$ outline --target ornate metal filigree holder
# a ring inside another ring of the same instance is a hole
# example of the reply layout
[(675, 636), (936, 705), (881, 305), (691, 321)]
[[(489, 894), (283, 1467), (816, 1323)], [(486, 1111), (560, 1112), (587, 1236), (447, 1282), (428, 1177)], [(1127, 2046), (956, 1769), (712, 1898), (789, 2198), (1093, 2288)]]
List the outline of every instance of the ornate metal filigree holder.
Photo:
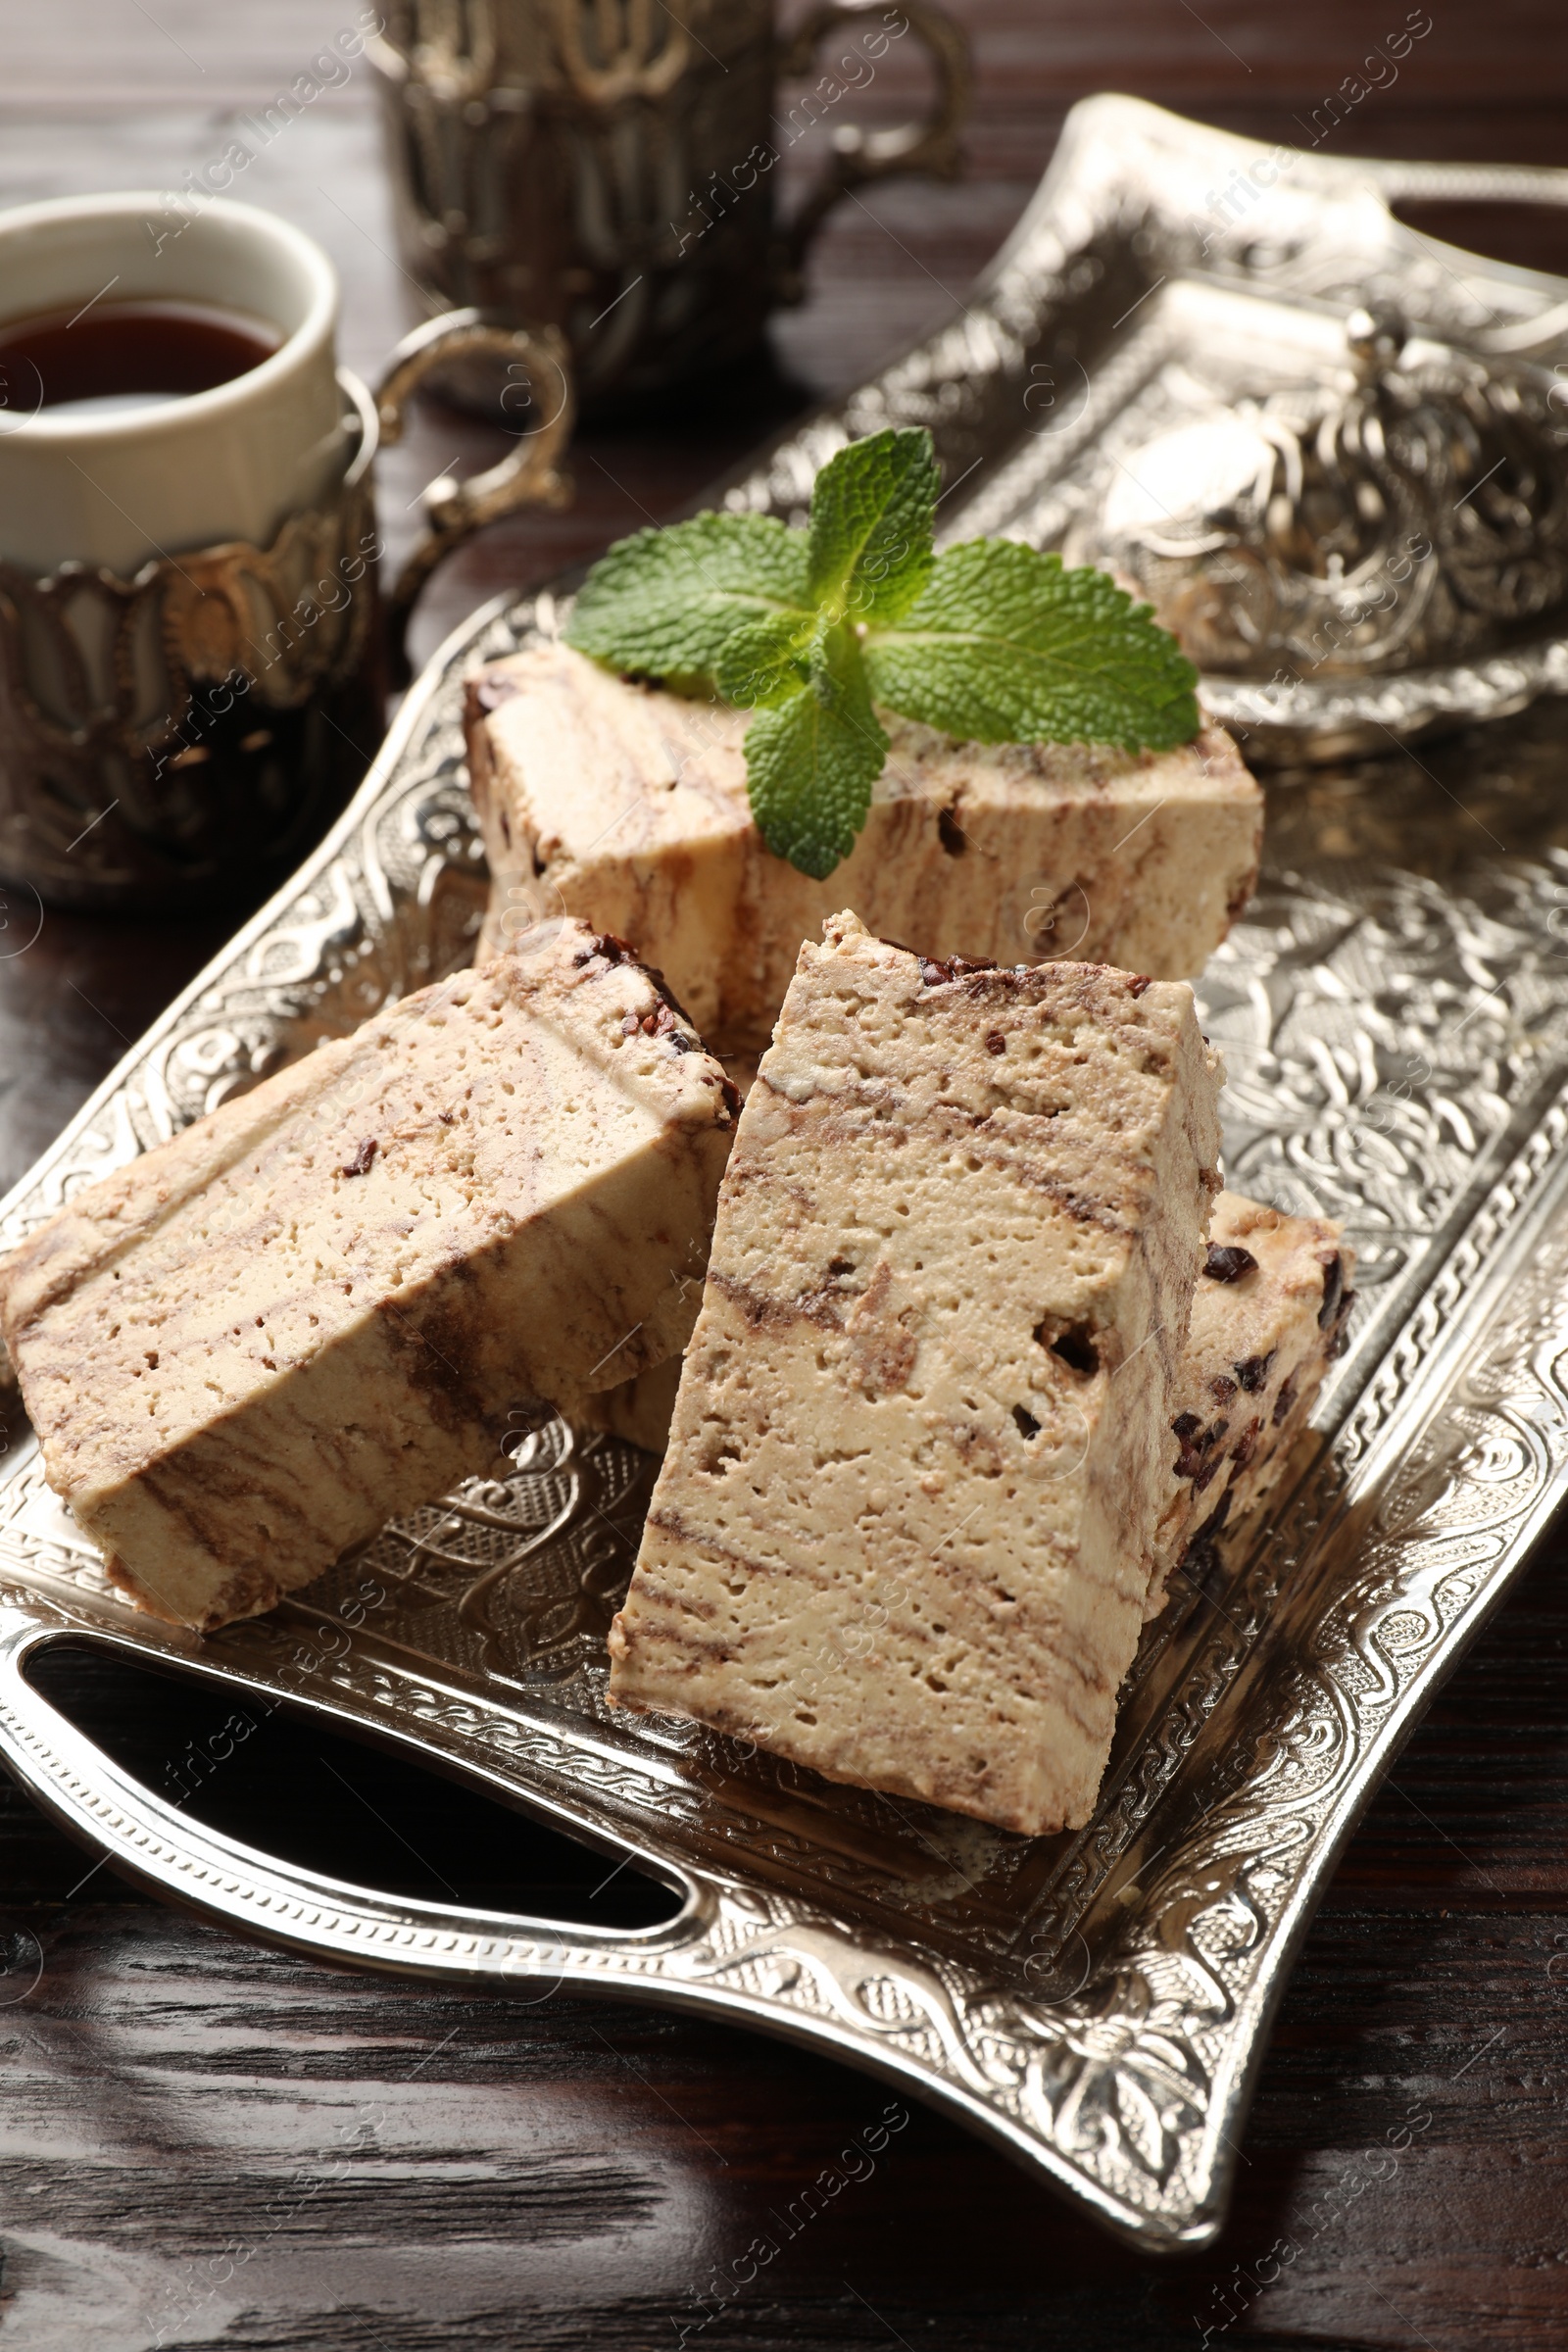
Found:
[[(956, 173), (969, 89), (967, 41), (934, 0), (819, 0), (785, 42), (775, 39), (773, 0), (632, 0), (628, 7), (570, 0), (394, 0), (384, 35), (366, 50), (379, 75), (404, 263), (438, 302), (475, 304), (499, 318), (554, 321), (566, 335), (584, 398), (634, 395), (685, 380), (756, 347), (770, 309), (802, 298), (806, 251), (827, 213), (851, 189), (897, 172)], [(853, 122), (855, 93), (874, 80), (895, 40), (912, 32), (934, 66), (937, 92), (927, 119), (869, 132)], [(787, 147), (821, 120), (833, 122), (829, 159), (816, 185), (788, 222), (777, 218), (774, 173)], [(826, 71), (787, 116), (774, 94), (778, 78), (807, 74), (831, 33), (844, 39), (843, 74)], [(443, 384), (469, 405), (493, 410), (505, 393), (492, 370), (446, 369)]]
[(1404, 318), (1388, 304), (1347, 318), (1341, 367), (1178, 423), (1126, 453), (1100, 508), (1068, 533), (1066, 558), (1107, 565), (1147, 596), (1203, 672), (1272, 690), (1285, 707), (1314, 678), (1344, 691), (1344, 681), (1443, 667), (1496, 654), (1568, 623), (1568, 395), (1544, 368), (1465, 353), (1411, 334)]
[(0, 873), (53, 905), (151, 910), (289, 870), (341, 807), (371, 758), (381, 731), (383, 662), (375, 584), (378, 547), (371, 481), (377, 419), (363, 387), (345, 376), (356, 446), (336, 497), (321, 509), (289, 515), (268, 549), (236, 542), (151, 561), (130, 580), (74, 562), (40, 579), (0, 564)]
[[(1096, 1816), (1081, 1834), (1033, 1841), (821, 1782), (667, 1720), (620, 1721), (606, 1709), (603, 1631), (635, 1546), (650, 1463), (625, 1446), (550, 1423), (526, 1438), (512, 1471), (413, 1515), (271, 1614), (199, 1641), (134, 1617), (48, 1492), (28, 1441), (0, 1469), (0, 1750), (41, 1802), (148, 1887), (306, 1955), (452, 1983), (571, 1988), (672, 2003), (789, 2035), (933, 2099), (1148, 2249), (1201, 2245), (1220, 2228), (1251, 2085), (1293, 1959), (1350, 1829), (1421, 1709), (1518, 1573), (1568, 1486), (1568, 877), (1559, 837), (1568, 714), (1550, 703), (1474, 744), (1452, 799), (1402, 758), (1272, 784), (1260, 896), (1202, 979), (1204, 1026), (1227, 1059), (1226, 1173), (1253, 1196), (1346, 1218), (1360, 1261), (1353, 1340), (1264, 1527), (1240, 1536), (1145, 1634)], [(928, 422), (948, 473), (956, 538), (1022, 522), (1051, 544), (1103, 502), (1105, 452), (1145, 443), (1211, 391), (1188, 364), (1240, 295), (1243, 266), (1200, 337), (1117, 326), (1159, 271), (1157, 205), (1198, 208), (1262, 151), (1124, 100), (1079, 109), (1048, 185), (958, 320), (773, 451), (729, 491), (736, 505), (796, 514), (823, 458), (851, 432)], [(450, 642), (409, 699), (358, 802), (297, 877), (172, 1008), (0, 1210), (4, 1247), (78, 1190), (278, 1063), (469, 956), (486, 896), (461, 737), (466, 676), (558, 624), (551, 597), (492, 607)], [(27, 1683), (28, 1653), (62, 1637), (96, 1640), (413, 1747), (672, 1884), (679, 1915), (639, 1935), (399, 1900), (297, 1870), (235, 1844), (124, 1775)], [(1282, 384), (1301, 380), (1303, 340), (1341, 367), (1346, 287), (1405, 292), (1455, 348), (1487, 318), (1517, 353), (1568, 364), (1568, 285), (1428, 250), (1366, 192), (1371, 167), (1310, 163), (1280, 243), (1252, 255)], [(1507, 654), (1476, 656), (1464, 692), (1486, 709), (1504, 693)], [(1450, 193), (1519, 193), (1516, 175), (1453, 172)], [(1069, 407), (1081, 364), (1102, 401), (1091, 427)]]
[[(129, 578), (74, 562), (41, 579), (0, 563), (0, 875), (51, 905), (146, 912), (281, 879), (317, 840), (358, 784), (383, 734), (386, 675), (406, 683), (403, 635), (417, 591), (443, 557), (485, 523), (529, 503), (559, 504), (568, 493), (558, 461), (572, 424), (571, 395), (560, 336), (497, 326), (470, 311), (435, 318), (400, 346), (375, 400), (344, 371), (351, 456), (334, 496), (318, 509), (289, 514), (266, 550), (239, 542), (158, 557)], [(413, 391), (438, 365), (478, 352), (512, 368), (533, 422), (502, 464), (465, 484), (441, 480), (423, 494), (427, 527), (381, 607), (373, 469), (378, 439), (396, 440)]]

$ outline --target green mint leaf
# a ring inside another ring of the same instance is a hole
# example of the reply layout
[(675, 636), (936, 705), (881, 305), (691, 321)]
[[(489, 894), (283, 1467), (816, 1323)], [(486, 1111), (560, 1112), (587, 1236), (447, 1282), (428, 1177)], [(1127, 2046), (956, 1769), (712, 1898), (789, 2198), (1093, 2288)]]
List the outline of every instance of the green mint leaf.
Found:
[(929, 431), (890, 428), (845, 447), (817, 474), (807, 532), (756, 514), (710, 514), (620, 541), (588, 574), (565, 632), (566, 643), (603, 662), (758, 711), (746, 741), (751, 807), (769, 850), (821, 879), (853, 849), (889, 747), (873, 704), (960, 738), (996, 742), (1079, 741), (1166, 750), (1198, 732), (1197, 674), (1172, 637), (1100, 570), (1064, 570), (1058, 558), (1009, 541), (976, 541), (934, 557), (933, 525), (940, 476)]
[(752, 709), (776, 705), (799, 691), (808, 681), (810, 650), (818, 632), (815, 615), (783, 610), (758, 619), (743, 621), (727, 639), (714, 672), (718, 695), (738, 709)]
[(714, 680), (727, 641), (739, 627), (792, 608), (808, 637), (811, 605), (805, 534), (763, 515), (711, 513), (663, 528), (648, 528), (615, 545), (593, 566), (578, 595), (564, 637), (573, 648), (620, 670), (707, 684)]
[(865, 820), (873, 787), (886, 758), (888, 740), (873, 711), (865, 673), (853, 626), (842, 622), (828, 630), (813, 649), (808, 681), (777, 706), (760, 710), (745, 739), (751, 809), (769, 851), (815, 879), (824, 879), (849, 853)]
[(925, 428), (888, 429), (848, 445), (820, 470), (813, 487), (809, 520), (809, 594), (831, 618), (895, 619), (915, 601), (931, 572), (933, 520), (940, 480), (931, 435)]
[(963, 739), (993, 742), (1101, 742), (1130, 750), (1173, 748), (1198, 732), (1197, 674), (1173, 637), (1101, 570), (1061, 567), (1060, 559), (1010, 541), (980, 540), (956, 547), (939, 557), (921, 596), (891, 625), (877, 624), (865, 636), (864, 655), (872, 695), (880, 706)]

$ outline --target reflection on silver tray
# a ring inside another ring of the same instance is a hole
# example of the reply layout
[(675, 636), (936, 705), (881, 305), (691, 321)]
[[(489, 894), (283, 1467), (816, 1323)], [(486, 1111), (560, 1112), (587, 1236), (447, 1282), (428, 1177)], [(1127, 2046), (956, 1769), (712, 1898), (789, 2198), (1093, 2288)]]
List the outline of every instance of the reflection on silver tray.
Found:
[[(653, 1465), (626, 1446), (551, 1422), (528, 1438), (508, 1480), (479, 1483), (393, 1527), (273, 1613), (201, 1641), (140, 1620), (117, 1597), (21, 1445), (0, 1484), (0, 1753), (47, 1806), (151, 1887), (298, 1951), (449, 1981), (573, 1985), (700, 2008), (810, 2042), (942, 2103), (1148, 2247), (1201, 2243), (1218, 2228), (1265, 2027), (1340, 1846), (1402, 1734), (1521, 1563), (1568, 1478), (1568, 831), (1557, 815), (1567, 720), (1549, 704), (1428, 770), (1402, 757), (1275, 782), (1261, 893), (1203, 979), (1206, 1025), (1228, 1059), (1227, 1173), (1250, 1194), (1347, 1219), (1364, 1274), (1355, 1334), (1266, 1528), (1245, 1532), (1145, 1635), (1098, 1813), (1084, 1832), (1031, 1842), (936, 1810), (836, 1788), (684, 1725), (613, 1718), (604, 1704), (604, 1633), (629, 1570)], [(28, 1649), (83, 1628), (98, 1640), (406, 1741), (671, 1883), (684, 1906), (665, 1927), (612, 1933), (404, 1901), (317, 1878), (231, 1843), (126, 1777), (28, 1687)], [(546, 598), (480, 613), (413, 693), (357, 805), (324, 848), (141, 1043), (0, 1213), (8, 1244), (76, 1189), (382, 1002), (466, 959), (485, 884), (464, 775), (459, 719), (464, 674), (554, 623)], [(993, 528), (1036, 455), (1022, 395), (1061, 343), (1080, 283), (1132, 300), (1145, 270), (1107, 161), (1118, 141), (1176, 142), (1204, 186), (1252, 150), (1118, 100), (1080, 111), (1064, 164), (960, 323), (782, 447), (734, 496), (789, 512), (826, 447), (891, 417), (936, 424), (961, 533)], [(1321, 271), (1336, 220), (1374, 226), (1371, 196), (1302, 212), (1301, 245)], [(1523, 319), (1544, 283), (1500, 271), (1491, 298)], [(1447, 257), (1459, 288), (1492, 287), (1491, 265)]]

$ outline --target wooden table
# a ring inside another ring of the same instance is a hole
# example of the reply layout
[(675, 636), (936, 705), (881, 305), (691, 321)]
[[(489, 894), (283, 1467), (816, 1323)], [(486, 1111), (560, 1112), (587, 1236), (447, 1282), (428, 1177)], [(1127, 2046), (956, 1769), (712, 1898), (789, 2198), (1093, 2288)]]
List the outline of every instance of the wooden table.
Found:
[[(589, 2002), (466, 1999), (302, 1967), (148, 1905), (60, 1838), (10, 1785), (0, 1787), (7, 1973), (0, 1981), (0, 2340), (35, 2352), (134, 2352), (159, 2342), (308, 2352), (522, 2347), (790, 2347), (884, 2346), (1112, 2352), (1214, 2343), (1530, 2348), (1568, 2343), (1568, 1585), (1559, 1534), (1425, 1722), (1346, 1857), (1286, 2001), (1244, 2147), (1235, 2219), (1212, 2256), (1173, 2266), (1131, 2256), (944, 2121), (914, 2110), (876, 2164), (704, 2327), (695, 2297), (888, 2103), (876, 2084), (751, 2035)], [(497, 588), (535, 581), (649, 516), (666, 515), (790, 413), (848, 384), (947, 315), (1019, 212), (1075, 97), (1116, 86), (1268, 139), (1287, 139), (1407, 12), (1394, 1), (1327, 0), (1308, 12), (1242, 0), (949, 0), (976, 36), (978, 94), (967, 179), (953, 187), (892, 186), (842, 213), (820, 247), (809, 305), (777, 323), (778, 368), (742, 398), (581, 438), (574, 509), (502, 527), (441, 574), (416, 626), (416, 655)], [(346, 0), (279, 0), (247, 11), (203, 0), (57, 0), (7, 11), (0, 201), (176, 179), (223, 141), (227, 114), (267, 102), (354, 13)], [(237, 1752), (212, 1798), (226, 1827), (372, 1883), (530, 1908), (544, 1879), (581, 1880), (504, 1817), (368, 1753), (279, 1727)], [(235, 907), (159, 927), (50, 915), (29, 952), (0, 960), (0, 1183), (15, 1180), (139, 1030), (233, 927)], [(1568, 163), (1568, 49), (1557, 0), (1505, 0), (1477, 13), (1432, 1), (1433, 30), (1335, 135), (1343, 151)], [(397, 267), (364, 71), (269, 149), (246, 191), (313, 230), (338, 261), (345, 286), (344, 357), (367, 374), (416, 312)], [(54, 1668), (55, 1694), (157, 1786), (213, 1728), (199, 1696), (161, 1703), (85, 1658)], [(423, 480), (490, 453), (484, 430), (433, 410), (382, 469), (383, 528), (396, 553)], [(1458, 216), (1423, 223), (1568, 271), (1568, 221), (1523, 213), (1482, 228)]]

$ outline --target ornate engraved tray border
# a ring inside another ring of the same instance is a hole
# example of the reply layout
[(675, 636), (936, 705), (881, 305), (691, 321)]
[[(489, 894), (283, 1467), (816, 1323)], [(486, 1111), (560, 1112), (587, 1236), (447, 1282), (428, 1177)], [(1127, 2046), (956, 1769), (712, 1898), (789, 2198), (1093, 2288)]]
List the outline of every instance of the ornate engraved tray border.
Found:
[[(827, 2049), (946, 2106), (1147, 2248), (1203, 2244), (1221, 2225), (1250, 2089), (1293, 1957), (1344, 1841), (1403, 1736), (1528, 1554), (1568, 1482), (1568, 831), (1558, 811), (1568, 717), (1551, 703), (1446, 752), (1276, 779), (1261, 894), (1203, 980), (1205, 1016), (1229, 1062), (1228, 1174), (1254, 1195), (1346, 1217), (1363, 1265), (1353, 1339), (1271, 1516), (1191, 1576), (1134, 1662), (1101, 1808), (1082, 1834), (1028, 1842), (944, 1813), (838, 1788), (672, 1723), (624, 1726), (604, 1707), (603, 1637), (632, 1559), (652, 1464), (633, 1449), (552, 1422), (524, 1438), (513, 1477), (471, 1487), (385, 1532), (302, 1597), (205, 1641), (160, 1629), (123, 1606), (43, 1484), (29, 1438), (0, 1462), (0, 1756), (48, 1808), (144, 1884), (251, 1935), (319, 1957), (450, 1982), (569, 1984), (707, 2010)], [(490, 607), (449, 641), (409, 698), (356, 803), (319, 852), (164, 1016), (0, 1210), (0, 1244), (16, 1239), (79, 1187), (373, 1007), (466, 959), (485, 893), (458, 729), (464, 674), (555, 622), (551, 597)], [(306, 1873), (227, 1840), (123, 1774), (30, 1687), (28, 1654), (65, 1634), (304, 1707), (437, 1761), (665, 1880), (682, 1901), (668, 1925), (626, 1934), (399, 1900)], [(1056, 167), (961, 320), (782, 445), (728, 495), (791, 511), (826, 448), (888, 419), (931, 421), (957, 495), (950, 530), (994, 527), (986, 502), (1029, 455), (1031, 370), (1102, 350), (1109, 320), (1158, 268), (1149, 188), (1210, 189), (1259, 151), (1128, 101), (1095, 100), (1074, 115)], [(1298, 248), (1312, 294), (1337, 270), (1408, 268), (1440, 306), (1449, 279), (1550, 336), (1568, 319), (1568, 286), (1449, 253), (1422, 279), (1430, 250), (1389, 219), (1369, 165), (1350, 203), (1342, 169), (1311, 161)], [(1524, 173), (1444, 173), (1455, 193), (1513, 194)], [(1269, 298), (1294, 291), (1272, 260)]]

